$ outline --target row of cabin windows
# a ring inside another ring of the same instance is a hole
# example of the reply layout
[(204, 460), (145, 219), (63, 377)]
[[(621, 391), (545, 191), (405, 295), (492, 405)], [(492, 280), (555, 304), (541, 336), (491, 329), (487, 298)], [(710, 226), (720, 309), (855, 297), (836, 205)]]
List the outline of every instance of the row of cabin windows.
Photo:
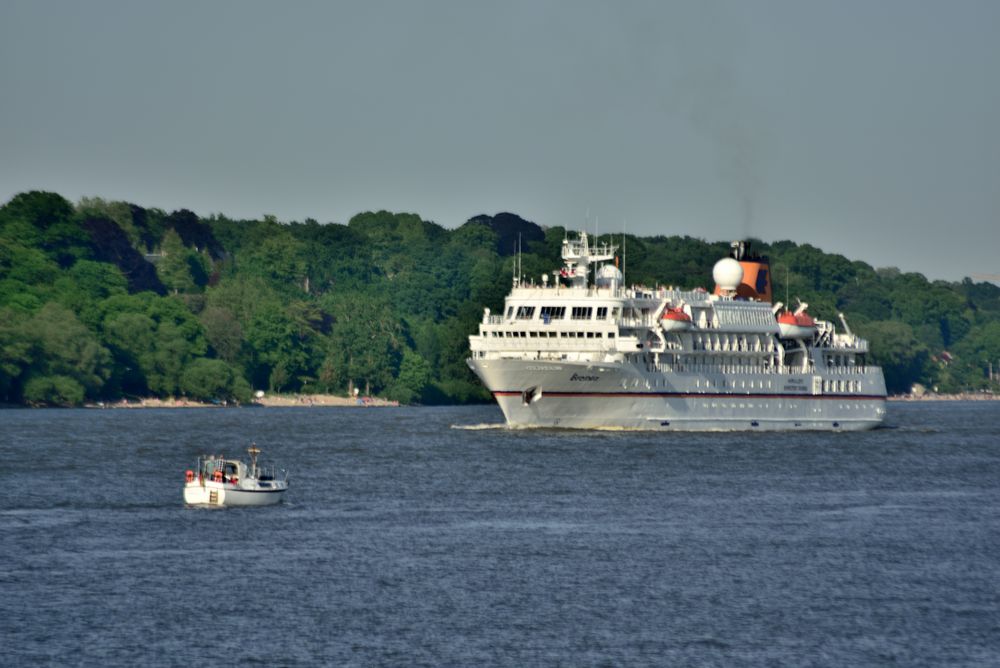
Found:
[[(571, 331), (567, 332), (563, 331), (559, 332), (555, 331), (494, 331), (489, 332), (490, 337), (497, 338), (586, 338), (590, 339), (597, 338), (605, 338), (604, 332), (577, 332)], [(608, 332), (606, 335), (610, 340), (615, 338), (615, 332)]]
[(860, 381), (854, 380), (823, 380), (823, 393), (836, 393), (845, 392), (860, 393), (862, 388)]
[[(571, 307), (570, 314), (570, 320), (588, 320), (595, 319), (596, 313), (596, 320), (607, 320), (609, 308), (605, 306), (593, 307)], [(540, 319), (547, 323), (553, 320), (560, 320), (565, 319), (567, 310), (566, 306), (542, 306), (539, 310)], [(507, 310), (507, 319), (515, 318), (519, 320), (533, 320), (535, 313), (535, 306), (522, 306), (515, 307), (510, 305)], [(613, 318), (618, 319), (620, 309), (616, 307), (611, 310)]]
[(855, 360), (853, 356), (843, 355), (826, 355), (826, 363), (828, 367), (836, 368), (855, 364)]
[(771, 380), (736, 380), (716, 379), (709, 378), (704, 380), (696, 379), (695, 384), (696, 388), (743, 389), (758, 389), (762, 390), (767, 389), (773, 389)]
[[(702, 408), (758, 408), (771, 409), (771, 402), (759, 402), (755, 404), (752, 402), (738, 402), (713, 401), (711, 402), (702, 402)], [(862, 410), (867, 407), (859, 403), (841, 403), (837, 406), (843, 410)], [(788, 407), (799, 407), (799, 403), (788, 401)], [(785, 407), (784, 402), (778, 401), (776, 405), (779, 410)], [(819, 412), (823, 409), (817, 408), (813, 408), (814, 414)], [(800, 426), (797, 422), (795, 426)]]
[[(696, 379), (695, 384), (696, 388), (704, 387), (711, 388), (754, 389), (772, 389), (772, 382), (768, 380), (740, 380), (708, 379), (704, 380)], [(845, 392), (860, 393), (862, 389), (861, 381), (856, 380), (824, 380), (822, 387), (824, 393), (840, 393)]]

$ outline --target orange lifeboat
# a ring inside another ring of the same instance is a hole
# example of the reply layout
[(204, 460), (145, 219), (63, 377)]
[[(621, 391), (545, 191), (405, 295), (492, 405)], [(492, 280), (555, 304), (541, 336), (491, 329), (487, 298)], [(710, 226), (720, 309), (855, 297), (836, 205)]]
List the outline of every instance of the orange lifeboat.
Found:
[(778, 316), (777, 320), (779, 328), (780, 336), (787, 339), (805, 339), (810, 338), (816, 333), (817, 329), (814, 319), (804, 312), (796, 313), (786, 311)]
[(690, 315), (684, 312), (680, 306), (675, 308), (669, 308), (665, 310), (661, 318), (661, 326), (663, 330), (669, 332), (684, 331), (692, 328), (692, 321)]

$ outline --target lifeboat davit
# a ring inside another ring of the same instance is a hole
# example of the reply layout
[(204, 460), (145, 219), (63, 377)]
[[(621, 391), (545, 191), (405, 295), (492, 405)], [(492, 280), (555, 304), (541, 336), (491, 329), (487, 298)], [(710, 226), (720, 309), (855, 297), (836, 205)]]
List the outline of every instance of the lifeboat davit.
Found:
[(692, 327), (692, 321), (690, 315), (684, 312), (680, 306), (676, 308), (669, 308), (665, 310), (661, 318), (661, 326), (663, 330), (668, 332), (685, 331)]
[(816, 333), (817, 329), (815, 322), (812, 317), (804, 313), (792, 313), (787, 311), (778, 316), (777, 320), (779, 328), (780, 336), (787, 339), (807, 339), (812, 337)]

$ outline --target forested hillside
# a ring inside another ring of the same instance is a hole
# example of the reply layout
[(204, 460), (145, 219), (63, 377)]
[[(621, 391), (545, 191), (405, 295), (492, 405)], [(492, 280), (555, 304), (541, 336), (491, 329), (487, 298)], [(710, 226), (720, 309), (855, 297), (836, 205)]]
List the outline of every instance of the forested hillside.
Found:
[[(343, 224), (230, 219), (220, 215), (202, 219), (186, 209), (169, 213), (125, 203), (86, 198), (75, 205), (54, 193), (31, 192), (18, 195), (0, 208), (0, 402), (36, 405), (75, 405), (86, 401), (151, 396), (247, 402), (256, 388), (278, 392), (345, 393), (354, 389), (408, 403), (479, 402), (489, 398), (466, 366), (467, 336), (475, 331), (484, 306), (498, 310), (510, 286), (518, 238), (523, 275), (536, 278), (558, 266), (563, 227), (542, 228), (511, 214), (476, 217), (452, 231), (412, 214), (365, 212)], [(905, 392), (916, 381), (944, 392), (988, 388), (987, 365), (1000, 361), (1000, 288), (988, 283), (928, 281), (923, 275), (873, 267), (789, 241), (755, 246), (770, 255), (778, 299), (788, 293), (812, 304), (809, 312), (827, 320), (844, 311), (855, 331), (871, 339), (874, 358), (884, 366), (890, 391)], [(729, 245), (679, 236), (643, 238), (627, 237), (627, 282), (710, 287), (711, 267)]]

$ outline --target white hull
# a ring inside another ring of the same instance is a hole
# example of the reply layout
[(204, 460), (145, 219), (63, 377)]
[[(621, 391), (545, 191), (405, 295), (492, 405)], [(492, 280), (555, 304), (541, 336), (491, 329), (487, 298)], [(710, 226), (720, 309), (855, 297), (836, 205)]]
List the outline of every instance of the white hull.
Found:
[(196, 481), (184, 484), (184, 502), (189, 505), (202, 505), (235, 507), (248, 506), (264, 506), (276, 504), (280, 502), (287, 488), (286, 484), (282, 482), (275, 482), (273, 487), (263, 489), (241, 489), (236, 485), (208, 480), (203, 482)]
[(634, 429), (671, 431), (706, 430), (863, 430), (877, 427), (885, 416), (885, 389), (881, 374), (748, 373), (677, 373), (643, 369), (626, 364), (587, 364), (514, 360), (471, 360), (469, 364), (496, 398), (509, 426), (597, 429)]

